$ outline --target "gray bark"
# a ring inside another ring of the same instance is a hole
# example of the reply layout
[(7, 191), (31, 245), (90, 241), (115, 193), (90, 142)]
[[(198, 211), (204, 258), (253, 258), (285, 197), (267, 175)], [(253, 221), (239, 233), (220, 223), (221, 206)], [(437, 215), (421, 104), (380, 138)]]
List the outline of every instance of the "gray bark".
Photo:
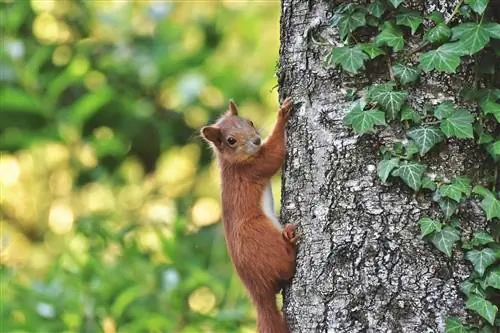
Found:
[[(403, 137), (395, 127), (373, 136), (357, 136), (341, 123), (349, 104), (344, 98), (344, 89), (351, 87), (361, 88), (369, 82), (387, 79), (386, 63), (382, 62), (369, 69), (370, 75), (351, 76), (338, 69), (326, 68), (322, 58), (332, 48), (312, 41), (322, 38), (339, 44), (338, 32), (329, 27), (332, 4), (318, 0), (282, 0), (279, 82), (281, 98), (293, 95), (294, 111), (288, 129), (288, 153), (283, 172), (282, 221), (298, 223), (301, 236), (298, 250), (296, 275), (291, 285), (285, 292), (284, 313), (293, 332), (443, 332), (446, 317), (450, 315), (466, 318), (464, 300), (459, 290), (459, 283), (469, 275), (470, 268), (457, 250), (450, 261), (430, 244), (420, 238), (417, 221), (424, 214), (435, 215), (439, 211), (427, 196), (416, 196), (402, 183), (391, 180), (384, 186), (377, 178), (378, 149), (383, 142)], [(435, 104), (456, 95), (465, 82), (471, 82), (471, 66), (463, 65), (457, 75), (431, 74), (422, 76), (419, 87), (410, 90), (410, 103), (420, 108), (426, 103)], [(478, 169), (485, 157), (465, 142), (450, 142), (430, 158), (431, 169), (450, 177)], [(427, 12), (439, 10), (449, 17), (456, 1), (426, 0), (413, 2), (412, 7)], [(477, 204), (462, 208), (469, 220), (480, 225), (484, 223)]]

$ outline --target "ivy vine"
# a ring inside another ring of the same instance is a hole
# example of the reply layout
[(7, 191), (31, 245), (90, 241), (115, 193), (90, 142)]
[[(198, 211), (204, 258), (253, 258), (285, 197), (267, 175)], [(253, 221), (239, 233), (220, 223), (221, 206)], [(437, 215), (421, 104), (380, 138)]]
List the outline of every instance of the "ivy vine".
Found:
[[(354, 100), (343, 122), (360, 135), (372, 133), (380, 127), (399, 124), (405, 133), (404, 139), (381, 146), (378, 176), (384, 184), (389, 178), (399, 178), (414, 191), (429, 191), (431, 199), (440, 207), (441, 215), (439, 219), (423, 215), (418, 222), (422, 236), (449, 258), (458, 246), (473, 268), (472, 274), (460, 286), (466, 297), (466, 307), (480, 316), (477, 325), (464, 325), (458, 318), (449, 317), (446, 322), (446, 332), (491, 332), (500, 326), (500, 317), (496, 303), (500, 297), (500, 234), (498, 230), (500, 215), (500, 191), (494, 187), (498, 182), (498, 163), (500, 159), (500, 89), (480, 83), (485, 75), (494, 75), (500, 56), (500, 24), (491, 20), (489, 0), (460, 0), (450, 17), (445, 20), (443, 13), (433, 12), (424, 16), (419, 12), (405, 7), (402, 0), (373, 0), (366, 5), (345, 2), (335, 8), (331, 24), (338, 29), (344, 46), (333, 48), (325, 60), (328, 65), (340, 66), (344, 71), (354, 74), (364, 70), (367, 63), (377, 58), (387, 63), (387, 82), (369, 85), (361, 91), (349, 90), (346, 97)], [(449, 140), (468, 140), (486, 150), (493, 166), (488, 184), (473, 184), (466, 174), (451, 179), (427, 172), (424, 156)], [(409, 105), (407, 89), (417, 83), (422, 72), (435, 72), (455, 73), (463, 61), (474, 62), (476, 78), (473, 84), (464, 88), (454, 101), (447, 101), (418, 110)], [(478, 197), (491, 231), (476, 229), (470, 239), (462, 238), (460, 221), (457, 216), (459, 206)], [(409, 47), (408, 39), (417, 47)]]

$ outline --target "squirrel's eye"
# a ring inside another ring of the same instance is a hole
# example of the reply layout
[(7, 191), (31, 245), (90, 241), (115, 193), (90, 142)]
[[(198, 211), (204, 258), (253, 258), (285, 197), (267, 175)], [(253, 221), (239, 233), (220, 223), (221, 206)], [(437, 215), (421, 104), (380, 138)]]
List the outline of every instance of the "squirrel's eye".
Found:
[(254, 127), (254, 123), (251, 121), (249, 121), (250, 125), (253, 127)]
[(228, 141), (229, 145), (233, 146), (237, 142), (236, 139), (232, 138), (234, 137), (231, 137), (227, 138), (227, 143)]

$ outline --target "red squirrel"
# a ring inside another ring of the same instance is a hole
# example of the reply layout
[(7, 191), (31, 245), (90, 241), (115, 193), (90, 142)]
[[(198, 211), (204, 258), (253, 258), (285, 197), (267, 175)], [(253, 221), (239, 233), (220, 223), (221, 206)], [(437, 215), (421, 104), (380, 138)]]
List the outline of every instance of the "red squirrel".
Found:
[(292, 105), (291, 99), (287, 98), (279, 108), (277, 121), (271, 134), (262, 145), (259, 134), (252, 122), (239, 116), (236, 104), (231, 100), (227, 111), (215, 124), (201, 128), (201, 135), (214, 149), (218, 161), (221, 177), (221, 195), (225, 237), (232, 263), (250, 295), (257, 311), (257, 325), (259, 333), (288, 333), (289, 329), (276, 304), (276, 295), (288, 282), (293, 277), (295, 270), (296, 244), (299, 236), (295, 233), (296, 225), (287, 223), (283, 228), (275, 217), (270, 184), (270, 179), (281, 167), (285, 154), (285, 128)]

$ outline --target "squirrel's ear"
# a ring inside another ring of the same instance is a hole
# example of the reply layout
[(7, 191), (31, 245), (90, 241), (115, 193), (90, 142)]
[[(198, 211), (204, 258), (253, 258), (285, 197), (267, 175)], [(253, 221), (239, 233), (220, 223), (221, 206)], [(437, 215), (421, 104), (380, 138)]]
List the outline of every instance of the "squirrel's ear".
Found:
[(231, 99), (229, 102), (228, 110), (227, 113), (228, 115), (237, 116), (238, 114), (238, 110), (236, 105), (234, 101)]
[(213, 143), (217, 146), (221, 145), (222, 139), (222, 135), (221, 131), (218, 127), (212, 126), (205, 126), (200, 131), (203, 138), (208, 141)]

